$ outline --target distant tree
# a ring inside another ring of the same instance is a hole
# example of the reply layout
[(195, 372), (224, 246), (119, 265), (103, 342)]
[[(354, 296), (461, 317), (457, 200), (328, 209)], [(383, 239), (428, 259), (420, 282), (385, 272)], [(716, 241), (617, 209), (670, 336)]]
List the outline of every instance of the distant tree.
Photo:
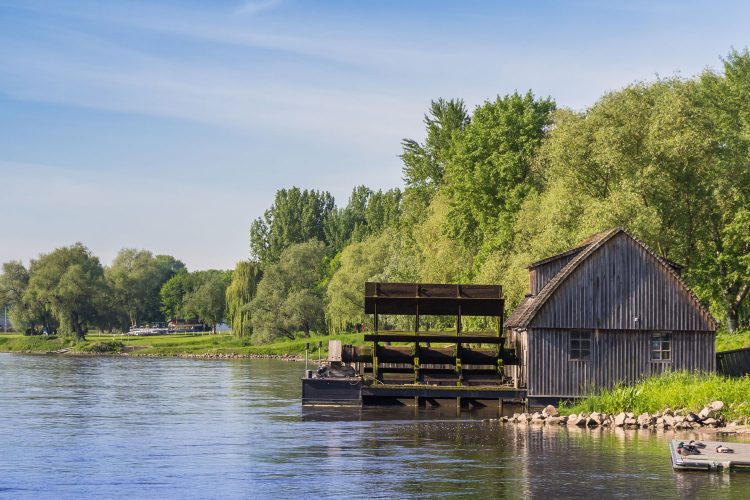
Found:
[(232, 279), (230, 284), (226, 291), (226, 300), (228, 317), (229, 323), (235, 336), (249, 336), (252, 330), (251, 315), (251, 309), (250, 304), (256, 293), (257, 287), (261, 277), (260, 267), (259, 263), (250, 261), (243, 261), (238, 262), (232, 275)]
[(461, 132), (471, 121), (463, 101), (459, 99), (446, 100), (442, 98), (431, 102), (430, 111), (423, 117), (427, 135), (424, 144), (412, 139), (403, 139), (401, 158), (403, 162), (403, 174), (407, 189), (424, 189), (433, 190), (442, 184), (446, 162), (450, 153), (455, 136)]
[(261, 218), (256, 219), (251, 226), (251, 255), (264, 266), (277, 261), (284, 250), (293, 244), (304, 242), (312, 238), (322, 241), (326, 241), (324, 222), (334, 209), (334, 200), (330, 193), (311, 190), (301, 190), (296, 187), (277, 191), (274, 202)]
[(302, 331), (308, 336), (312, 330), (321, 330), (325, 329), (322, 279), (325, 275), (327, 250), (324, 243), (317, 240), (311, 240), (307, 242), (293, 245), (283, 251), (279, 260), (267, 268), (259, 285), (256, 296), (251, 303), (253, 332), (252, 337), (258, 343), (267, 342), (279, 337), (294, 338), (294, 332)]
[(38, 300), (28, 292), (29, 280), (29, 273), (22, 263), (17, 261), (11, 261), (3, 264), (0, 279), (0, 303), (9, 307), (8, 313), (12, 324), (16, 328), (33, 335), (45, 330), (49, 333), (55, 333), (57, 324), (50, 311)]
[(187, 316), (196, 317), (204, 323), (211, 326), (214, 333), (216, 332), (216, 325), (224, 320), (226, 313), (226, 292), (231, 276), (231, 272), (211, 271), (207, 271), (200, 274), (199, 284), (185, 296), (184, 301), (183, 309)]
[(166, 320), (176, 319), (182, 317), (182, 308), (185, 295), (192, 290), (192, 281), (190, 275), (187, 271), (183, 270), (178, 272), (165, 282), (162, 286), (159, 293), (160, 303), (160, 310)]
[(161, 277), (158, 271), (157, 263), (150, 251), (125, 248), (121, 250), (115, 258), (111, 266), (105, 270), (105, 276), (109, 282), (118, 304), (128, 316), (131, 326), (138, 326), (147, 315), (149, 309), (161, 287)]
[(379, 235), (371, 236), (363, 241), (349, 245), (342, 251), (339, 260), (339, 264), (328, 285), (326, 292), (327, 303), (326, 308), (326, 316), (329, 323), (335, 331), (344, 331), (355, 324), (366, 322), (364, 311), (364, 283), (368, 281), (384, 281), (390, 249), (390, 242), (393, 235), (387, 232)]
[(32, 297), (50, 308), (64, 333), (74, 334), (79, 340), (85, 339), (87, 325), (96, 320), (96, 299), (103, 291), (105, 286), (102, 267), (98, 260), (81, 242), (71, 246), (59, 248), (48, 254), (44, 254), (31, 262), (29, 273), (30, 277), (28, 291)]

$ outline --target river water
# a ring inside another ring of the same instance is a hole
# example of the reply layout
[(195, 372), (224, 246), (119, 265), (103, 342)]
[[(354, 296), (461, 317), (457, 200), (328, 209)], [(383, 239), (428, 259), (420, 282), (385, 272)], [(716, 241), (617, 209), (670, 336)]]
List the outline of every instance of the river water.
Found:
[(468, 414), (460, 418), (424, 409), (302, 409), (299, 401), (302, 364), (270, 360), (189, 360), (166, 358), (35, 356), (0, 354), (0, 497), (37, 498), (321, 498), (326, 496), (352, 498), (430, 498), (444, 496), (494, 498), (624, 497), (633, 498), (750, 498), (750, 474), (728, 473), (673, 472), (664, 435), (641, 432), (589, 431), (512, 426), (486, 421)]

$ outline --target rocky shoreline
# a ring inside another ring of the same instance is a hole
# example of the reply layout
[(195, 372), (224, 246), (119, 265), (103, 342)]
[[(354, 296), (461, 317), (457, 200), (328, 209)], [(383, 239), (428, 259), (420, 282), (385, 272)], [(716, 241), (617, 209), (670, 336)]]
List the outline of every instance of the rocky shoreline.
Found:
[(615, 428), (663, 430), (667, 429), (680, 430), (690, 430), (727, 428), (736, 430), (745, 429), (744, 422), (740, 421), (727, 421), (722, 413), (724, 406), (723, 401), (714, 401), (701, 410), (698, 414), (682, 409), (673, 410), (668, 408), (652, 414), (647, 412), (640, 414), (636, 414), (632, 412), (622, 412), (614, 414), (595, 412), (565, 415), (560, 415), (557, 408), (550, 404), (540, 412), (528, 413), (515, 413), (512, 417), (505, 416), (500, 419), (506, 423), (573, 427), (586, 428)]

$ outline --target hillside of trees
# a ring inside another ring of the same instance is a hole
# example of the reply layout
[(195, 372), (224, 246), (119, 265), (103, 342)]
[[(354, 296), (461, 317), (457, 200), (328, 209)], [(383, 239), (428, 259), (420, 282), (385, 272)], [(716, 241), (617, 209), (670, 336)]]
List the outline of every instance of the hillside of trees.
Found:
[(683, 277), (728, 332), (748, 327), (750, 279), (750, 53), (730, 51), (720, 72), (708, 70), (693, 78), (668, 78), (636, 83), (606, 94), (582, 112), (558, 107), (553, 99), (518, 92), (488, 100), (469, 111), (461, 99), (435, 100), (424, 117), (425, 138), (402, 140), (403, 187), (378, 192), (361, 185), (354, 188), (346, 204), (338, 207), (329, 192), (293, 188), (279, 190), (270, 208), (250, 226), (250, 258), (238, 264), (234, 272), (206, 271), (189, 274), (175, 258), (125, 249), (107, 269), (81, 245), (58, 249), (33, 261), (27, 270), (18, 262), (5, 263), (0, 281), (0, 299), (12, 304), (13, 320), (35, 331), (52, 328), (79, 334), (85, 324), (114, 328), (181, 315), (199, 317), (211, 324), (227, 319), (237, 336), (250, 336), (256, 344), (318, 332), (347, 331), (368, 320), (363, 314), (364, 281), (502, 283), (510, 310), (521, 300), (528, 287), (526, 264), (572, 247), (595, 232), (622, 225), (665, 257), (684, 266)]

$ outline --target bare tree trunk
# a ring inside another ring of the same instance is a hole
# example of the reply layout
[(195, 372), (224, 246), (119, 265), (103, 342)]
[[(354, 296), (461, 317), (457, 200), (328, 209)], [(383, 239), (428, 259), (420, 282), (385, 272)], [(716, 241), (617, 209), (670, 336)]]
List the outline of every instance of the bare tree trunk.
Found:
[(71, 325), (76, 335), (77, 340), (82, 341), (80, 340), (85, 340), (85, 334), (80, 323), (78, 313), (73, 311), (71, 314)]
[(738, 314), (737, 307), (733, 304), (726, 307), (726, 311), (727, 327), (729, 332), (733, 333), (737, 330), (738, 326)]

